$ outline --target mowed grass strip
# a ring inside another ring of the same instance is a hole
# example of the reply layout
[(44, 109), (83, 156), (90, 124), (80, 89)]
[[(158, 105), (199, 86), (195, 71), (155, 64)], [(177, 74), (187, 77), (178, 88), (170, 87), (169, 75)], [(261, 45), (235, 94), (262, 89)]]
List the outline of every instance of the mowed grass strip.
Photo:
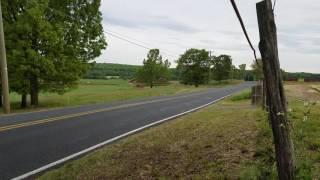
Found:
[(80, 81), (79, 86), (62, 95), (51, 93), (41, 93), (39, 96), (39, 106), (36, 108), (20, 109), (20, 96), (14, 93), (11, 94), (11, 100), (14, 112), (19, 112), (41, 110), (56, 107), (76, 106), (88, 104), (103, 103), (133, 99), (149, 97), (155, 96), (172, 95), (181, 93), (185, 93), (203, 90), (208, 88), (219, 87), (223, 87), (229, 85), (233, 85), (241, 83), (243, 81), (228, 81), (220, 83), (213, 83), (209, 85), (204, 85), (197, 88), (193, 86), (180, 84), (177, 82), (172, 82), (167, 85), (159, 86), (152, 88), (147, 87), (141, 88), (135, 87), (135, 84), (130, 84), (128, 80), (115, 79), (111, 80), (88, 80), (84, 79)]
[(232, 179), (241, 177), (245, 165), (253, 161), (256, 150), (257, 137), (258, 133), (257, 119), (265, 119), (265, 113), (258, 109), (250, 105), (248, 100), (243, 98), (245, 95), (241, 93), (238, 98), (229, 99), (184, 117), (169, 122), (124, 139), (91, 153), (80, 159), (68, 163), (61, 168), (49, 172), (38, 179), (150, 179), (174, 179), (179, 178), (188, 179), (219, 179), (223, 178)]

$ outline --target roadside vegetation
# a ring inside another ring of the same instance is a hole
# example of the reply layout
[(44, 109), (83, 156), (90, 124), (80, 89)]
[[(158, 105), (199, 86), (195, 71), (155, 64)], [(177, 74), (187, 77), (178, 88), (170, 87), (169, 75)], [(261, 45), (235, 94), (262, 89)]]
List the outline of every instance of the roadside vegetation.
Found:
[[(272, 134), (266, 113), (258, 107), (251, 106), (250, 101), (249, 91), (245, 91), (197, 112), (150, 129), (124, 139), (91, 153), (80, 159), (68, 163), (61, 168), (49, 172), (38, 179), (147, 179), (154, 178), (165, 179), (176, 178), (205, 179), (277, 179), (277, 174), (272, 139)], [(289, 100), (290, 114), (289, 118), (292, 126), (297, 168), (296, 179), (316, 179), (320, 177), (320, 138), (319, 134), (320, 128), (320, 94), (311, 88), (320, 84), (294, 83), (286, 84), (286, 90)]]
[[(297, 82), (296, 83), (288, 82), (285, 87), (289, 104), (289, 119), (292, 132), (292, 136), (295, 150), (296, 175), (296, 179), (320, 179), (320, 137), (319, 133), (320, 129), (320, 93), (313, 90), (313, 86), (319, 86), (320, 84)], [(277, 174), (272, 140), (272, 132), (267, 121), (260, 122), (259, 133), (257, 137), (257, 148), (256, 161), (248, 164), (248, 168), (244, 172), (245, 177), (258, 177), (264, 179), (277, 179)]]

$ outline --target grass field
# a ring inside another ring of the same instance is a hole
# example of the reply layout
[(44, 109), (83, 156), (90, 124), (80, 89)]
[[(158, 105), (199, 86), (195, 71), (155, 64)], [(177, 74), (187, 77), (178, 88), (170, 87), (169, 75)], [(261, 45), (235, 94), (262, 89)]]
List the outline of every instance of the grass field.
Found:
[[(287, 83), (285, 88), (288, 101), (289, 101), (289, 119), (292, 132), (291, 137), (292, 135), (295, 151), (296, 175), (296, 179), (320, 179), (320, 102), (320, 93), (314, 90), (314, 86), (319, 86), (320, 84), (308, 83)], [(259, 130), (257, 138), (255, 160), (248, 164), (244, 173), (246, 177), (258, 177), (264, 179), (277, 179), (275, 160), (272, 139), (272, 132), (266, 120), (258, 126)]]
[(115, 80), (81, 80), (79, 86), (71, 91), (61, 95), (50, 93), (41, 93), (39, 97), (40, 106), (35, 109), (31, 109), (31, 108), (24, 110), (19, 109), (20, 103), (20, 96), (16, 94), (11, 94), (11, 99), (14, 112), (46, 109), (48, 108), (57, 107), (74, 106), (79, 105), (99, 103), (117, 101), (146, 97), (166, 95), (170, 95), (195, 91), (202, 90), (206, 88), (215, 87), (219, 87), (234, 84), (240, 83), (242, 81), (232, 81), (220, 83), (213, 83), (210, 85), (206, 85), (196, 88), (193, 86), (188, 86), (173, 82), (168, 85), (164, 86), (159, 86), (151, 89), (147, 87), (143, 88), (138, 88), (131, 84), (126, 80), (117, 79)]
[[(272, 140), (272, 135), (267, 118), (267, 114), (258, 108), (251, 106), (248, 97), (248, 90), (219, 103), (186, 116), (121, 140), (89, 154), (82, 158), (68, 163), (61, 168), (46, 173), (39, 179), (277, 179), (275, 161)], [(297, 168), (297, 179), (320, 179), (320, 94), (312, 89), (313, 84), (288, 84), (286, 88), (289, 99), (290, 113), (290, 121), (294, 129), (292, 135), (294, 140)], [(304, 118), (305, 112), (310, 108), (310, 113)], [(309, 106), (306, 105), (305, 99), (309, 99)]]

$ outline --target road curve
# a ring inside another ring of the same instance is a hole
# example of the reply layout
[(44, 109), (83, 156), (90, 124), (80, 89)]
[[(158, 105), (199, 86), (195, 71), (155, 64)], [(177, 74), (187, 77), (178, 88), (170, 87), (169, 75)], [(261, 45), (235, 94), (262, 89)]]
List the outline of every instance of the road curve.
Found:
[(136, 100), (126, 101), (113, 103), (89, 105), (70, 108), (61, 108), (47, 111), (19, 114), (0, 117), (0, 179), (10, 179), (34, 170), (84, 150), (91, 147), (129, 132), (162, 120), (202, 106), (229, 95), (250, 87), (255, 83), (243, 83), (243, 84), (221, 88), (210, 89), (198, 92), (183, 94), (172, 96), (165, 96)]

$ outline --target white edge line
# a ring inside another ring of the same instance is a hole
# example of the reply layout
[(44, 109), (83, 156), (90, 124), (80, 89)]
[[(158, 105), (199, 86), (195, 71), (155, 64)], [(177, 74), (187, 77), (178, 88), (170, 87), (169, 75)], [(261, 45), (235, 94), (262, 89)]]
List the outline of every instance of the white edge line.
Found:
[(153, 126), (157, 125), (169, 120), (179, 117), (184, 115), (198, 110), (208, 106), (224, 99), (227, 97), (231, 96), (233, 93), (220, 98), (206, 104), (190, 110), (169, 117), (150, 124), (144, 126), (134, 130), (128, 132), (118, 136), (110, 139), (98, 144), (88, 148), (76, 153), (51, 163), (34, 170), (27, 173), (14, 178), (11, 180), (21, 180), (37, 174), (41, 172), (54, 167), (67, 161), (75, 158), (78, 156), (82, 155), (99, 148), (113, 142), (130, 135)]

